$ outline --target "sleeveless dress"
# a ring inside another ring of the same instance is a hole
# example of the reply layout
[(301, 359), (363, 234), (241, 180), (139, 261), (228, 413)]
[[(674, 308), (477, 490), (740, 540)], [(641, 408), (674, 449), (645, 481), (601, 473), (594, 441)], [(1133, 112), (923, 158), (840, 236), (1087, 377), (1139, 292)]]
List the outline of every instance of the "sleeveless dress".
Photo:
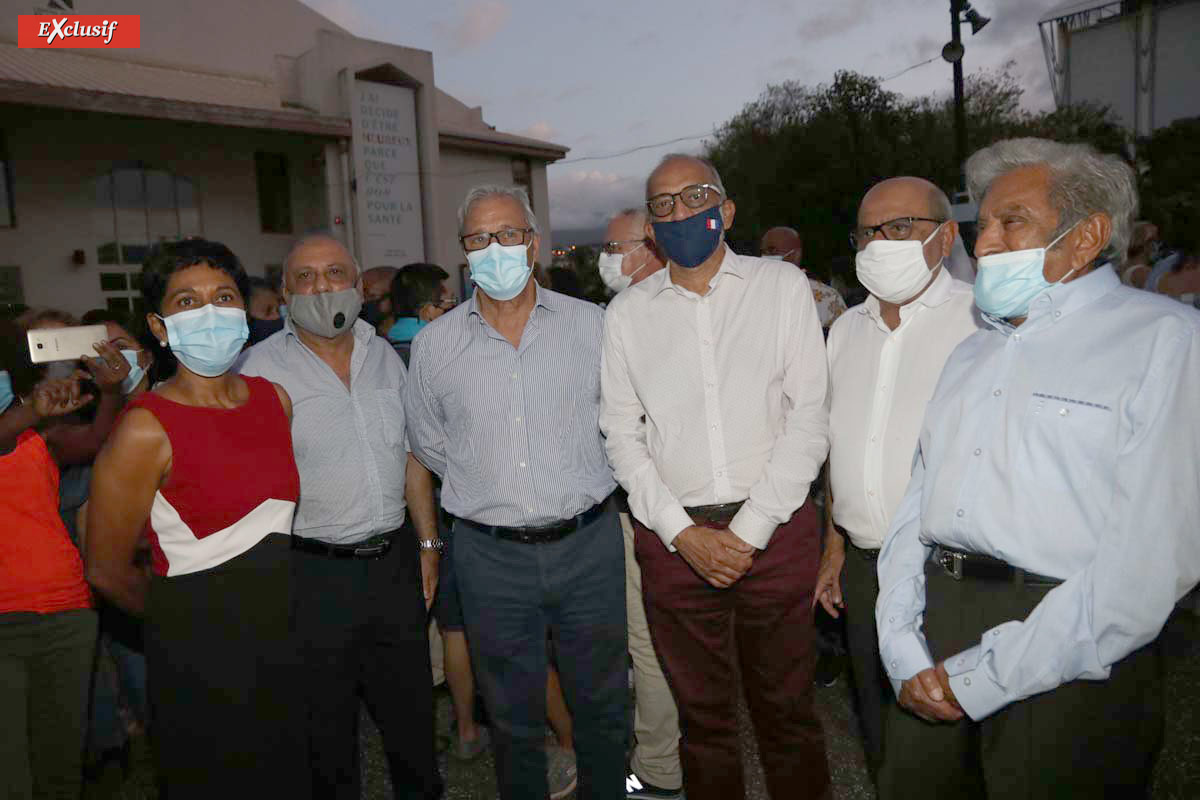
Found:
[(290, 533), (299, 487), (288, 420), (271, 382), (246, 376), (250, 399), (234, 410), (185, 406), (148, 391), (129, 403), (152, 413), (166, 432), (172, 451), (170, 475), (155, 495), (147, 525), (153, 572), (147, 600), (144, 631), (151, 711), (151, 728), (159, 771), (171, 798), (264, 796), (307, 797), (310, 789), (295, 767), (306, 758), (294, 636), (290, 628)]

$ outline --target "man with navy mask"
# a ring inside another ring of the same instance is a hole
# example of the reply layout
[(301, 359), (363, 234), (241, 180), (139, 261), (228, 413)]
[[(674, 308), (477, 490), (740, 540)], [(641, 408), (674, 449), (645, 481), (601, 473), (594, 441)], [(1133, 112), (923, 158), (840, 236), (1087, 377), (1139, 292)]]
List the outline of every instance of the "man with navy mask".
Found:
[(1131, 167), (1086, 145), (1014, 138), (976, 152), (965, 165), (970, 192), (979, 205), (978, 274), (973, 296), (988, 326), (969, 337), (949, 357), (926, 413), (910, 482), (879, 555), (877, 621), (882, 660), (900, 701), (888, 718), (879, 796), (1100, 797), (1145, 797), (1163, 732), (1163, 678), (1156, 638), (1176, 603), (1200, 578), (1200, 459), (1200, 313), (1121, 285), (1113, 267), (1125, 252), (1138, 202)]
[(560, 678), (573, 719), (580, 800), (609, 800), (623, 795), (625, 783), (626, 709), (628, 701), (623, 551), (617, 512), (609, 498), (616, 485), (606, 459), (599, 423), (602, 315), (599, 307), (543, 288), (531, 277), (540, 244), (536, 219), (523, 188), (488, 185), (471, 189), (459, 210), (460, 239), (477, 290), (469, 300), (421, 330), (413, 341), (405, 403), (414, 455), (442, 477), (442, 506), (456, 518), (451, 539), (465, 628), (478, 681), (490, 713), (500, 794), (504, 800), (545, 800), (547, 793), (545, 737), (548, 631), (554, 641)]
[(361, 695), (380, 731), (396, 798), (437, 800), (443, 789), (434, 754), (432, 680), (426, 616), (436, 588), (439, 557), (432, 475), (407, 452), (403, 398), (406, 376), (400, 356), (359, 315), (363, 300), (359, 268), (342, 243), (329, 234), (313, 234), (297, 240), (285, 260), (283, 293), (290, 310), (283, 329), (249, 350), (241, 373), (266, 377), (285, 387), (295, 408), (291, 434), (302, 488), (292, 533), (292, 576), (295, 600), (294, 620), (304, 672), (310, 679), (304, 699), (308, 707), (309, 756), (296, 766), (309, 769), (315, 798), (358, 799), (360, 792), (358, 726)]
[(645, 192), (650, 219), (645, 231), (668, 260), (668, 267), (618, 294), (606, 310), (601, 423), (616, 476), (629, 495), (647, 620), (679, 709), (684, 792), (692, 800), (745, 797), (736, 721), (734, 639), (771, 797), (826, 796), (831, 792), (822, 731), (812, 706), (815, 657), (811, 603), (819, 556), (819, 529), (808, 491), (827, 453), (826, 358), (817, 312), (805, 273), (761, 259), (739, 256), (723, 243), (736, 211), (713, 165), (696, 156), (670, 155), (649, 175)]

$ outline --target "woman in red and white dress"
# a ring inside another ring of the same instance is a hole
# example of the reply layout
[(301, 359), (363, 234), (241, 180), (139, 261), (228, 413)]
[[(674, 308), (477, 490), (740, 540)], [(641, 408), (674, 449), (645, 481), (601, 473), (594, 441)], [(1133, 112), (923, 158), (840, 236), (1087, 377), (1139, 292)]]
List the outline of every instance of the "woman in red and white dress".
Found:
[[(143, 614), (153, 737), (160, 776), (172, 797), (238, 797), (266, 791), (275, 796), (302, 797), (308, 790), (295, 764), (306, 760), (297, 703), (294, 646), (290, 628), (289, 550), (291, 523), (300, 488), (290, 437), (291, 402), (285, 390), (263, 379), (243, 378), (229, 371), (248, 335), (244, 306), (248, 278), (233, 253), (219, 243), (187, 239), (147, 262), (142, 273), (149, 328), (180, 362), (176, 376), (134, 399), (95, 464), (88, 518), (86, 577), (99, 592), (130, 612)], [(135, 549), (144, 530), (152, 547), (152, 575), (134, 565)]]

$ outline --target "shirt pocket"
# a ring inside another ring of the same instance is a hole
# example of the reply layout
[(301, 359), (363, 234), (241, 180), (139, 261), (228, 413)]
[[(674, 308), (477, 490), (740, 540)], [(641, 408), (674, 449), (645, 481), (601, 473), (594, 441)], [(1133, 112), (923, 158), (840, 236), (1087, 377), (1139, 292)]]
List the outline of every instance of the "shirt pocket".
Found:
[(406, 441), (405, 434), (405, 416), (402, 396), (397, 390), (387, 389), (376, 389), (374, 394), (379, 416), (379, 422), (381, 430), (381, 437), (388, 447), (404, 450)]
[(1100, 465), (1106, 461), (1105, 453), (1112, 448), (1116, 415), (1110, 408), (1102, 405), (1049, 394), (1035, 393), (1028, 401), (1021, 443), (1020, 458), (1013, 467), (1030, 478), (1035, 494), (1081, 496), (1081, 492), (1095, 484)]

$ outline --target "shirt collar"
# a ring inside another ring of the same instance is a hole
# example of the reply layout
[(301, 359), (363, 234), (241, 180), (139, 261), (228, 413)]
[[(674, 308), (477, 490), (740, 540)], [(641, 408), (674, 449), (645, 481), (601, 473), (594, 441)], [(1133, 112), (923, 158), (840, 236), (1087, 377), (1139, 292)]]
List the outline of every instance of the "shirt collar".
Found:
[[(954, 279), (949, 273), (947, 265), (943, 262), (938, 272), (926, 290), (915, 300), (899, 308), (902, 322), (921, 307), (931, 308), (940, 306), (950, 299)], [(882, 320), (879, 300), (873, 295), (869, 295), (860, 308), (860, 313), (869, 315), (877, 324), (890, 331)]]
[[(543, 287), (533, 278), (535, 286), (535, 309), (542, 308), (552, 312), (558, 311), (561, 307), (561, 295)], [(477, 286), (467, 303), (467, 316), (475, 315), (481, 324), (485, 321), (478, 305), (477, 299), (479, 290)]]
[[(1105, 263), (1073, 281), (1053, 285), (1043, 291), (1032, 300), (1025, 322), (1021, 327), (1026, 328), (1030, 322), (1038, 324), (1044, 319), (1053, 324), (1097, 300), (1122, 285), (1111, 264)], [(1007, 335), (1017, 329), (1009, 321), (984, 313), (983, 318), (996, 329)]]
[[(743, 258), (732, 251), (727, 244), (723, 243), (724, 252), (721, 264), (717, 272), (709, 282), (710, 291), (715, 288), (725, 274), (732, 275), (741, 279), (745, 278), (745, 266), (741, 263)], [(668, 289), (672, 289), (677, 293), (684, 296), (688, 296), (692, 293), (675, 284), (670, 278), (670, 263), (667, 267), (650, 276), (646, 281), (657, 280), (658, 286), (652, 285), (652, 295), (656, 296)]]

